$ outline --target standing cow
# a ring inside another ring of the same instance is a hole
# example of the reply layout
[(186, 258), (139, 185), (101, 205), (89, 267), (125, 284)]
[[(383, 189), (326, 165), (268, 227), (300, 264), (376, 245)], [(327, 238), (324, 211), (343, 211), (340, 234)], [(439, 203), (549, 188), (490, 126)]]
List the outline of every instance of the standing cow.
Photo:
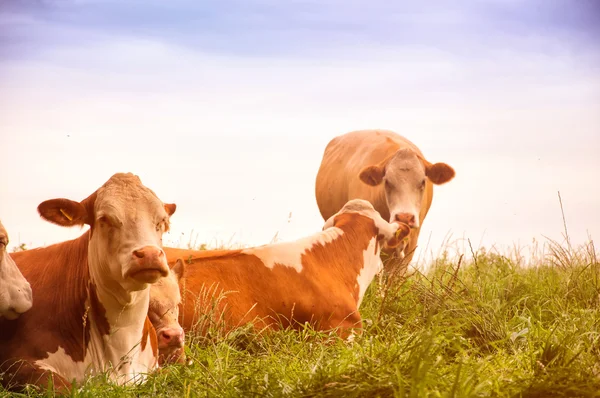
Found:
[(8, 253), (6, 249), (8, 244), (8, 234), (0, 221), (0, 319), (3, 318), (11, 320), (18, 318), (20, 314), (24, 313), (30, 309), (32, 305), (32, 293), (30, 285), (26, 279), (22, 275), (14, 261)]
[(433, 184), (442, 184), (451, 180), (455, 174), (453, 168), (444, 163), (431, 163), (427, 161), (417, 146), (405, 138), (393, 132), (384, 130), (362, 130), (348, 133), (335, 138), (327, 145), (316, 179), (316, 200), (322, 216), (326, 220), (338, 211), (349, 200), (357, 198), (368, 200), (383, 217), (391, 222), (398, 221), (409, 225), (412, 229), (407, 243), (395, 250), (399, 257), (404, 259), (398, 271), (404, 273), (416, 247), (420, 228), (431, 205), (433, 194)]

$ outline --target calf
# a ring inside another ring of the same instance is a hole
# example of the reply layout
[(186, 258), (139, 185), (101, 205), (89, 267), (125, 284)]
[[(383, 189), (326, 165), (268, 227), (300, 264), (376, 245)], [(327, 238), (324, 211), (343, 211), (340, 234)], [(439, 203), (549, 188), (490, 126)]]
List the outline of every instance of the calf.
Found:
[(80, 202), (64, 199), (53, 199), (41, 203), (38, 208), (40, 215), (48, 221), (63, 226), (91, 226), (79, 238), (42, 248), (16, 253), (14, 259), (24, 276), (30, 281), (35, 301), (33, 308), (11, 323), (0, 321), (0, 371), (4, 373), (1, 384), (10, 388), (29, 384), (46, 386), (51, 379), (58, 388), (69, 388), (72, 382), (82, 383), (88, 376), (106, 372), (108, 379), (120, 384), (142, 381), (147, 373), (157, 367), (157, 341), (155, 332), (147, 316), (149, 303), (149, 285), (168, 275), (169, 270), (164, 253), (161, 248), (163, 233), (169, 229), (169, 218), (176, 210), (175, 204), (165, 204), (133, 174), (114, 174), (102, 187)]
[(397, 223), (390, 224), (381, 218), (369, 202), (362, 200), (352, 200), (326, 222), (323, 231), (294, 242), (273, 244), (242, 250), (200, 251), (164, 248), (165, 252), (170, 263), (182, 258), (187, 262), (185, 276), (182, 280), (183, 306), (180, 322), (186, 331), (191, 330), (203, 315), (212, 313), (215, 321), (223, 322), (228, 329), (251, 322), (258, 328), (300, 327), (308, 321), (317, 330), (328, 330), (336, 328), (340, 336), (347, 336), (353, 328), (362, 328), (361, 318), (358, 309), (368, 286), (383, 266), (379, 254), (383, 242), (396, 247), (409, 232), (408, 226)]
[(9, 243), (8, 234), (0, 221), (0, 319), (4, 318), (9, 320), (13, 320), (19, 317), (23, 313), (29, 310), (32, 305), (32, 291), (29, 283), (23, 276), (15, 263), (7, 251), (8, 241)]
[(160, 366), (171, 363), (185, 363), (184, 342), (184, 332), (178, 321), (179, 315), (179, 307), (181, 303), (181, 296), (179, 287), (179, 283), (184, 274), (185, 266), (183, 260), (178, 260), (166, 278), (163, 278), (151, 286), (150, 291), (150, 299), (148, 315), (150, 320), (156, 331), (158, 337), (159, 363)]

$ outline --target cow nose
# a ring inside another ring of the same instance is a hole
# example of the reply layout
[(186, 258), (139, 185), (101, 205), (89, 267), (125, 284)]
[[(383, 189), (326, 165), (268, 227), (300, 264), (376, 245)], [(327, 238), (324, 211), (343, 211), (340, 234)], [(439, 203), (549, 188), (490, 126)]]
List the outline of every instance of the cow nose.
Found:
[(157, 261), (161, 262), (164, 256), (164, 252), (159, 248), (155, 246), (147, 246), (133, 251), (133, 255), (138, 262), (148, 261), (152, 262)]
[(158, 247), (151, 246), (147, 246), (140, 249), (136, 250), (133, 251), (134, 256), (140, 259), (147, 257), (150, 257), (155, 256), (159, 258), (164, 255), (163, 251), (158, 248)]
[(179, 328), (170, 328), (168, 329), (164, 329), (158, 333), (159, 346), (163, 347), (170, 346), (176, 346), (180, 347), (183, 346), (184, 340), (184, 334), (183, 329)]
[(395, 215), (396, 221), (406, 224), (411, 228), (415, 228), (416, 226), (416, 219), (414, 214), (404, 213), (399, 213)]

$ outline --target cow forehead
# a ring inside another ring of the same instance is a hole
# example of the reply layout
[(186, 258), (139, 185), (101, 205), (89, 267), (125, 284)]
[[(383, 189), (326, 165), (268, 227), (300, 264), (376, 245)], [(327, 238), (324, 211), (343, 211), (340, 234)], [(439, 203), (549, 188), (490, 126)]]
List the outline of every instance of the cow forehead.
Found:
[(353, 199), (345, 204), (342, 208), (337, 214), (346, 213), (356, 213), (370, 218), (374, 218), (375, 214), (375, 210), (371, 203), (365, 200), (361, 199)]
[(175, 276), (172, 271), (171, 271), (167, 277), (161, 279), (150, 287), (150, 299), (157, 304), (165, 305), (169, 305), (178, 304), (181, 300), (178, 283)]
[(96, 213), (111, 212), (123, 217), (135, 218), (140, 210), (157, 212), (162, 216), (167, 216), (163, 204), (153, 191), (142, 184), (140, 178), (130, 173), (120, 173), (113, 176), (98, 190), (94, 205)]
[(415, 152), (407, 148), (404, 148), (397, 151), (391, 159), (386, 168), (386, 176), (388, 176), (388, 172), (392, 172), (395, 173), (399, 171), (413, 171), (419, 173), (425, 173), (424, 165), (423, 164)]

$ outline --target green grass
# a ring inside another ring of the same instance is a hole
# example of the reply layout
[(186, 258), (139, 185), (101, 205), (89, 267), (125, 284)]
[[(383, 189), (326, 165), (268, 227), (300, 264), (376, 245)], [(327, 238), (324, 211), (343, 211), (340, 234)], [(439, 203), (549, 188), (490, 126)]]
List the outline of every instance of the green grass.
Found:
[[(592, 243), (577, 250), (551, 244), (551, 253), (536, 267), (520, 267), (513, 260), (497, 254), (481, 251), (468, 260), (450, 260), (442, 255), (425, 274), (416, 273), (405, 279), (387, 282), (385, 287), (374, 282), (367, 292), (361, 311), (365, 322), (365, 332), (351, 343), (340, 340), (334, 335), (310, 330), (262, 333), (243, 327), (228, 334), (215, 327), (208, 338), (188, 336), (187, 354), (192, 363), (186, 366), (170, 366), (151, 376), (148, 382), (140, 386), (120, 387), (107, 384), (100, 378), (92, 380), (72, 395), (81, 397), (146, 396), (184, 397), (207, 396), (240, 397), (254, 396), (391, 397), (600, 397), (600, 265)], [(31, 389), (28, 394), (34, 396), (52, 396), (52, 391), (37, 394)]]

